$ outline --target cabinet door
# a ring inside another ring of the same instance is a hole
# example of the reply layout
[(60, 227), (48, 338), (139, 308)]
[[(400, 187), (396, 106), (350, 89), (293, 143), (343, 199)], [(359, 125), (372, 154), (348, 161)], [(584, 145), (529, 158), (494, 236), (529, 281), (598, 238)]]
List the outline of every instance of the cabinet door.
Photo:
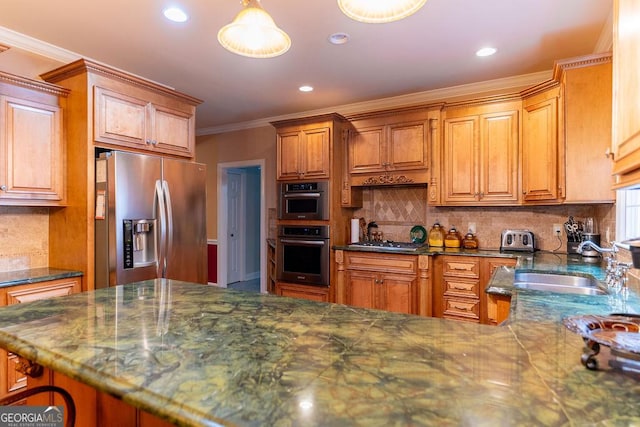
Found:
[(510, 112), (490, 114), (481, 116), (480, 123), (480, 188), (479, 201), (487, 204), (498, 203), (516, 203), (518, 199), (518, 146), (519, 134), (518, 111), (508, 111)]
[(415, 294), (414, 289), (416, 281), (415, 276), (405, 275), (387, 275), (381, 277), (377, 285), (377, 291), (382, 294), (379, 299), (381, 304), (376, 308), (390, 311), (408, 314), (416, 313), (413, 295)]
[(302, 145), (302, 168), (303, 178), (307, 179), (316, 178), (329, 178), (330, 172), (330, 162), (329, 158), (330, 150), (330, 143), (331, 133), (329, 128), (318, 128), (314, 129), (307, 129), (303, 130)]
[[(620, 185), (628, 185), (640, 183), (640, 173), (637, 172), (640, 167), (640, 102), (640, 79), (637, 74), (640, 67), (640, 31), (638, 31), (637, 20), (640, 13), (640, 3), (635, 0), (614, 0), (614, 15), (613, 48), (615, 59), (613, 65), (613, 147), (615, 164), (613, 172), (618, 175)], [(631, 177), (625, 175), (635, 172)]]
[(95, 86), (94, 91), (94, 140), (98, 142), (134, 148), (146, 149), (151, 143), (151, 139), (147, 140), (147, 132), (149, 116), (147, 109), (147, 101)]
[(191, 157), (194, 151), (193, 142), (195, 139), (193, 134), (194, 120), (193, 112), (181, 111), (162, 106), (154, 105), (147, 106), (151, 112), (151, 143), (155, 150), (163, 153), (179, 155), (187, 157)]
[(423, 122), (414, 122), (389, 125), (388, 128), (387, 156), (386, 166), (393, 170), (407, 170), (428, 168), (428, 153), (425, 126)]
[(357, 271), (347, 271), (346, 276), (346, 304), (359, 307), (368, 308), (376, 308), (379, 306), (378, 301), (378, 296), (376, 293), (376, 289), (379, 281), (378, 274), (364, 271)]
[(479, 134), (479, 120), (477, 116), (445, 120), (444, 148), (443, 152), (444, 160), (444, 203), (469, 202), (476, 202), (478, 194), (478, 185), (477, 181), (478, 171), (477, 151)]
[(350, 173), (363, 173), (380, 172), (385, 170), (385, 163), (386, 163), (384, 151), (385, 126), (371, 126), (350, 131), (348, 144), (349, 152), (349, 169)]
[[(565, 203), (615, 202), (615, 194), (613, 190), (612, 161), (604, 155), (611, 144), (611, 111), (612, 99), (611, 62), (569, 69), (565, 70), (563, 82), (564, 90), (564, 127), (566, 151), (566, 194)], [(593, 179), (585, 180), (586, 174), (600, 179)]]
[(302, 144), (301, 139), (301, 133), (297, 130), (295, 131), (285, 132), (277, 134), (277, 171), (278, 179), (298, 179), (302, 169), (300, 164), (301, 160), (301, 154), (300, 152)]
[(525, 202), (548, 201), (554, 201), (558, 199), (558, 97), (551, 94), (549, 98), (533, 103), (525, 102), (523, 110), (523, 138), (522, 171), (523, 199)]
[(3, 130), (0, 140), (0, 155), (3, 159), (0, 163), (0, 204), (22, 204), (17, 201), (35, 205), (57, 205), (63, 203), (65, 195), (64, 170), (64, 152), (62, 132), (62, 111), (59, 106), (40, 103), (8, 96), (0, 97), (0, 124)]

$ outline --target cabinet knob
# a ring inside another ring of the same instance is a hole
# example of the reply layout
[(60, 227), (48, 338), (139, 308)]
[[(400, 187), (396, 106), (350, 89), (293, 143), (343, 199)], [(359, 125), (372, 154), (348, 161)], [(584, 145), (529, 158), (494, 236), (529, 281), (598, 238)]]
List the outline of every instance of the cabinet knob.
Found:
[(0, 185), (0, 190), (2, 191), (6, 191), (7, 189), (6, 185)]

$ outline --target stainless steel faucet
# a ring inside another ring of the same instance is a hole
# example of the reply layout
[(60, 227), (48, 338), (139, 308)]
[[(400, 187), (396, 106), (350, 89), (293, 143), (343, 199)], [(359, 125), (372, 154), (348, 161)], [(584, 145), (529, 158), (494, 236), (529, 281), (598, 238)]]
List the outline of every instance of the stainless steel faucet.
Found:
[(583, 251), (585, 247), (589, 246), (597, 251), (601, 253), (611, 253), (615, 254), (618, 250), (616, 245), (614, 241), (611, 248), (603, 248), (591, 241), (586, 240), (581, 242), (577, 249), (577, 252), (581, 254)]

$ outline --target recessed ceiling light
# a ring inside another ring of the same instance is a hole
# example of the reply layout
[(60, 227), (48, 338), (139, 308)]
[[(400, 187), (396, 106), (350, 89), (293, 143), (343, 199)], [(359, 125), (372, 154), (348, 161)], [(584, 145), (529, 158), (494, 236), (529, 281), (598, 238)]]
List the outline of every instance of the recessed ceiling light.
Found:
[(335, 45), (339, 45), (346, 44), (349, 40), (349, 35), (345, 33), (340, 32), (336, 32), (338, 33), (331, 34), (328, 39), (330, 43), (334, 44)]
[(184, 22), (188, 20), (188, 15), (182, 10), (176, 7), (171, 7), (164, 9), (163, 13), (166, 18), (174, 22)]
[(299, 87), (299, 91), (304, 92), (309, 92), (313, 91), (313, 87), (308, 85), (304, 85)]
[(492, 47), (486, 47), (479, 49), (476, 53), (476, 55), (480, 57), (489, 56), (495, 54), (497, 51), (497, 49)]

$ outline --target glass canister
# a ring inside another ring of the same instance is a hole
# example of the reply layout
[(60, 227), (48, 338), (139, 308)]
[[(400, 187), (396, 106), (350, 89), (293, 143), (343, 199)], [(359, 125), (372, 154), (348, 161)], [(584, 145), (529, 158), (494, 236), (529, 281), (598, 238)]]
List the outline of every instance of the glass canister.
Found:
[(462, 242), (462, 247), (465, 249), (477, 249), (478, 247), (478, 241), (476, 237), (473, 233), (469, 232), (465, 235), (465, 236)]
[(452, 227), (446, 235), (444, 241), (445, 247), (450, 248), (460, 248), (462, 239), (460, 234), (455, 227)]
[(430, 247), (444, 247), (444, 239), (445, 235), (444, 230), (437, 220), (433, 225), (429, 231), (428, 236), (428, 243)]

